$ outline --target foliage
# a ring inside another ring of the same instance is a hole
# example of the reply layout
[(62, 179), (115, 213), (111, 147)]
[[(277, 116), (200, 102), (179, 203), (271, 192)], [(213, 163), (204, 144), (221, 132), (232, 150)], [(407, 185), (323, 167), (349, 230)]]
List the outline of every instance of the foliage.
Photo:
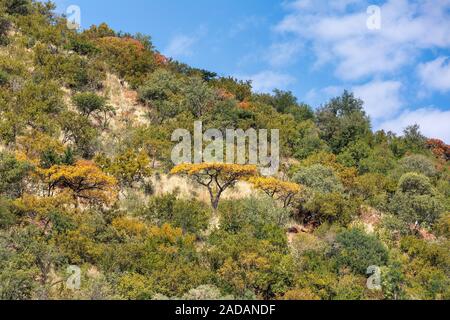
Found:
[(112, 177), (102, 172), (93, 162), (82, 160), (76, 162), (74, 166), (60, 165), (54, 166), (47, 170), (44, 170), (44, 174), (48, 175), (48, 183), (52, 189), (70, 189), (74, 197), (80, 200), (96, 204), (108, 204), (116, 200), (116, 180)]
[(328, 142), (333, 151), (338, 153), (348, 146), (352, 141), (356, 141), (367, 136), (369, 134), (370, 126), (370, 122), (363, 109), (363, 101), (354, 97), (352, 93), (345, 91), (340, 97), (332, 99), (328, 104), (321, 108), (316, 113), (316, 121), (321, 131), (321, 135), (324, 140)]
[(144, 182), (146, 178), (150, 177), (152, 172), (150, 160), (147, 154), (143, 151), (136, 153), (133, 149), (129, 149), (120, 154), (115, 158), (111, 160), (111, 159), (104, 155), (98, 155), (95, 159), (96, 163), (100, 165), (103, 170), (116, 178), (122, 187), (131, 187), (136, 182)]
[(363, 231), (356, 229), (351, 229), (339, 234), (336, 239), (338, 246), (336, 254), (337, 256), (337, 264), (339, 268), (349, 267), (353, 271), (362, 275), (365, 275), (368, 267), (373, 266), (378, 266), (380, 267), (386, 265), (388, 258), (388, 254), (387, 250), (381, 242), (373, 236), (367, 235)]
[(411, 224), (417, 223), (431, 226), (440, 216), (444, 210), (443, 203), (439, 194), (437, 194), (430, 181), (428, 178), (422, 175), (414, 173), (407, 173), (400, 180), (397, 191), (391, 203), (391, 210), (403, 220)]
[(404, 173), (413, 172), (419, 173), (431, 178), (435, 177), (437, 175), (437, 171), (435, 166), (433, 162), (426, 157), (421, 155), (412, 155), (404, 158), (400, 161), (400, 165)]
[(137, 87), (138, 85), (142, 84), (145, 78), (146, 74), (154, 70), (155, 66), (154, 56), (152, 52), (146, 49), (146, 47), (138, 40), (128, 37), (123, 37), (107, 36), (96, 39), (95, 43), (101, 50), (101, 58), (106, 60), (113, 69), (120, 77), (130, 82), (133, 87)]
[(286, 227), (290, 214), (288, 210), (280, 207), (273, 203), (273, 200), (268, 197), (264, 197), (258, 198), (252, 197), (248, 199), (238, 200), (227, 200), (222, 203), (220, 207), (220, 224), (222, 229), (230, 233), (235, 233), (243, 231), (252, 232), (257, 238), (270, 240), (274, 243), (284, 243), (284, 228)]
[(245, 297), (254, 296), (267, 299), (286, 291), (292, 281), (293, 271), (289, 256), (281, 252), (278, 247), (271, 245), (267, 240), (258, 240), (245, 233), (240, 233), (232, 235), (219, 231), (217, 234), (212, 236), (211, 241), (212, 246), (208, 256), (213, 269), (218, 276), (218, 281), (227, 293), (231, 293), (236, 297)]
[(250, 179), (250, 181), (256, 189), (262, 190), (266, 194), (274, 199), (279, 200), (283, 204), (283, 208), (287, 208), (291, 205), (294, 198), (301, 190), (300, 186), (294, 183), (287, 182), (281, 181), (275, 178), (268, 178), (260, 177)]
[(13, 198), (18, 197), (22, 194), (25, 187), (25, 179), (28, 173), (31, 169), (31, 165), (26, 162), (18, 161), (13, 155), (6, 153), (0, 152), (0, 195), (7, 196)]
[(199, 184), (207, 188), (210, 195), (211, 204), (214, 210), (218, 208), (220, 199), (224, 191), (231, 187), (234, 187), (239, 180), (247, 179), (258, 174), (256, 166), (250, 165), (221, 164), (219, 163), (204, 163), (202, 164), (181, 164), (172, 169), (171, 174), (184, 174), (192, 177)]
[(294, 175), (293, 180), (299, 184), (310, 188), (315, 191), (323, 193), (328, 193), (339, 192), (343, 191), (343, 187), (341, 183), (336, 175), (332, 169), (324, 166), (320, 164), (317, 164), (310, 167), (304, 168), (300, 170)]
[(360, 207), (360, 203), (359, 199), (348, 199), (339, 193), (317, 193), (308, 201), (303, 206), (303, 210), (307, 216), (306, 220), (320, 224), (327, 222), (339, 222), (344, 225), (346, 225), (358, 214)]
[(171, 223), (175, 227), (181, 228), (184, 232), (198, 235), (208, 227), (208, 225), (210, 214), (203, 203), (193, 200), (186, 200), (178, 199), (173, 193), (168, 195), (153, 197), (146, 206), (136, 213), (140, 217), (151, 223), (151, 224), (161, 226), (167, 223)]
[(83, 115), (88, 117), (92, 114), (98, 112), (104, 111), (106, 106), (106, 102), (104, 98), (97, 95), (93, 93), (79, 93), (72, 98), (73, 102), (81, 113)]

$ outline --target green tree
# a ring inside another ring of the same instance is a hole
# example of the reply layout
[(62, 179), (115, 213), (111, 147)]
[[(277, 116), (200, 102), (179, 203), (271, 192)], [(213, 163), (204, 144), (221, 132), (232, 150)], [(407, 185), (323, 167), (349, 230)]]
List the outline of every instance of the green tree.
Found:
[(74, 96), (73, 96), (72, 100), (75, 105), (82, 115), (88, 117), (93, 114), (99, 112), (104, 111), (106, 107), (106, 99), (95, 94), (87, 92), (88, 93), (80, 93)]
[(320, 164), (317, 164), (312, 166), (300, 169), (293, 177), (293, 181), (299, 184), (307, 187), (313, 190), (318, 192), (325, 193), (342, 192), (343, 188), (342, 184), (339, 179), (331, 168), (324, 166)]
[(388, 253), (387, 249), (375, 236), (369, 235), (358, 229), (354, 228), (353, 229), (347, 230), (339, 234), (336, 239), (337, 245), (336, 259), (338, 268), (349, 267), (354, 272), (363, 275), (365, 275), (369, 266), (378, 266), (380, 267), (386, 265), (388, 261)]
[(396, 214), (403, 220), (414, 225), (416, 223), (432, 226), (444, 211), (442, 199), (433, 187), (429, 179), (425, 176), (415, 173), (406, 173), (400, 180), (397, 191), (391, 203), (391, 211)]
[(25, 186), (25, 179), (32, 168), (31, 165), (25, 162), (18, 161), (13, 155), (4, 152), (0, 152), (0, 194), (9, 197), (13, 198), (20, 197), (24, 190)]
[(184, 232), (196, 234), (198, 235), (207, 228), (210, 216), (210, 213), (204, 204), (193, 199), (187, 200), (177, 199), (176, 194), (169, 194), (167, 195), (152, 197), (147, 205), (136, 213), (136, 215), (143, 218), (150, 223), (156, 225), (161, 226), (167, 223), (171, 223), (174, 227), (181, 228)]
[(344, 91), (343, 95), (333, 99), (323, 107), (317, 110), (316, 115), (317, 124), (321, 132), (321, 137), (327, 142), (334, 152), (339, 153), (352, 142), (368, 136), (370, 132), (370, 121), (363, 109), (363, 101), (354, 97), (355, 96), (351, 93)]

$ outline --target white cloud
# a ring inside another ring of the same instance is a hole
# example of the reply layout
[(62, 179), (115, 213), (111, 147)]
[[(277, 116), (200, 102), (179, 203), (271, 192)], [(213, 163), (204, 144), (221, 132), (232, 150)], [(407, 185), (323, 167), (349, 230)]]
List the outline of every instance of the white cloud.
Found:
[(365, 1), (339, 0), (328, 2), (324, 0), (310, 1), (301, 0), (290, 3), (287, 7), (290, 11), (275, 28), (276, 32), (293, 36), (292, 42), (308, 42), (320, 63), (328, 62), (334, 64), (336, 68), (336, 75), (345, 80), (356, 80), (366, 77), (390, 74), (399, 70), (404, 66), (414, 63), (422, 50), (440, 48), (450, 48), (450, 1), (446, 0), (388, 0), (381, 7), (381, 30), (370, 30), (366, 27), (369, 16), (366, 11), (369, 4)]
[(240, 20), (232, 25), (230, 29), (229, 34), (230, 37), (234, 37), (246, 30), (259, 27), (266, 22), (266, 19), (262, 17), (254, 16), (248, 16)]
[(401, 93), (402, 84), (397, 81), (375, 81), (362, 85), (353, 87), (353, 91), (356, 97), (360, 98), (365, 102), (364, 107), (369, 116), (376, 122), (382, 119), (385, 119), (397, 113), (402, 106)]
[(198, 41), (197, 37), (193, 37), (185, 35), (178, 35), (173, 37), (164, 52), (165, 55), (174, 58), (187, 57), (193, 55), (193, 51), (192, 46)]
[(420, 64), (418, 68), (418, 72), (424, 86), (428, 88), (443, 92), (450, 91), (450, 57), (440, 57), (432, 61), (426, 63)]
[(425, 136), (432, 138), (436, 138), (444, 140), (446, 143), (450, 143), (450, 110), (446, 111), (433, 108), (423, 108), (415, 110), (409, 110), (402, 113), (396, 118), (386, 121), (380, 124), (377, 129), (382, 129), (394, 132), (401, 135), (403, 131), (408, 125), (419, 124), (421, 131)]
[(263, 93), (267, 93), (271, 92), (275, 89), (286, 89), (290, 85), (295, 82), (295, 78), (287, 74), (286, 74), (268, 70), (251, 75), (236, 75), (236, 78), (244, 80), (252, 80), (252, 86), (255, 92)]
[(288, 65), (296, 61), (297, 56), (302, 48), (302, 44), (299, 42), (283, 42), (281, 43), (276, 43), (272, 44), (266, 57), (266, 61), (267, 60), (271, 66), (278, 67)]

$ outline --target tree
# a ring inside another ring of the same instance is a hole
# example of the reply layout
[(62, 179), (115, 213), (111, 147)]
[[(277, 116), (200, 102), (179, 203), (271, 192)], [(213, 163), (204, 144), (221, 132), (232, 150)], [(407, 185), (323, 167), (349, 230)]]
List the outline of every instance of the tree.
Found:
[(283, 208), (289, 207), (297, 194), (301, 191), (301, 186), (295, 183), (287, 182), (279, 180), (275, 178), (269, 177), (270, 178), (263, 177), (259, 177), (250, 179), (250, 181), (256, 189), (261, 190), (269, 196), (279, 201), (283, 204)]
[(157, 111), (157, 120), (161, 121), (161, 122), (169, 118), (172, 118), (179, 114), (182, 110), (183, 102), (183, 96), (180, 94), (183, 87), (182, 83), (174, 73), (164, 69), (158, 69), (150, 75), (144, 85), (139, 88), (139, 98)]
[(117, 194), (116, 189), (117, 184), (116, 179), (102, 172), (100, 168), (90, 161), (82, 160), (78, 160), (74, 166), (60, 165), (54, 166), (47, 170), (48, 178), (48, 182), (52, 189), (58, 188), (71, 190), (73, 194), (74, 198), (98, 204), (108, 204), (115, 200)]
[(317, 124), (321, 132), (321, 137), (327, 142), (334, 152), (338, 153), (352, 141), (356, 141), (369, 135), (370, 131), (370, 121), (363, 108), (364, 103), (362, 100), (355, 98), (353, 94), (345, 90), (342, 96), (332, 99), (328, 104), (321, 108), (316, 113), (316, 118)]
[(403, 134), (403, 140), (406, 146), (407, 150), (414, 152), (419, 152), (423, 151), (426, 147), (426, 143), (427, 139), (426, 138), (420, 131), (420, 126), (416, 124), (415, 125), (409, 126), (404, 130)]
[(197, 77), (193, 77), (188, 79), (182, 89), (182, 93), (184, 97), (184, 108), (190, 111), (196, 118), (199, 118), (213, 109), (217, 99), (215, 92), (208, 86), (206, 82)]
[(390, 207), (391, 211), (399, 216), (403, 220), (408, 223), (413, 224), (417, 223), (432, 226), (444, 211), (443, 200), (442, 198), (433, 187), (429, 179), (425, 176), (415, 173), (407, 173), (400, 179), (396, 193), (391, 202)]
[(31, 2), (30, 0), (5, 0), (5, 2), (6, 12), (12, 15), (16, 14), (19, 15), (26, 15), (30, 12)]
[(424, 175), (430, 178), (434, 178), (437, 174), (436, 168), (434, 164), (431, 160), (424, 156), (415, 154), (416, 155), (411, 155), (404, 158), (400, 162), (401, 169), (404, 173), (413, 172), (419, 173)]
[(6, 153), (0, 151), (0, 194), (13, 198), (18, 197), (22, 194), (25, 186), (24, 180), (29, 172), (31, 171), (32, 167), (29, 163), (20, 161), (16, 159), (13, 155)]
[(426, 143), (428, 149), (430, 149), (436, 157), (441, 158), (445, 160), (450, 160), (450, 145), (445, 144), (442, 140), (436, 139), (428, 139)]
[(320, 164), (317, 164), (310, 167), (303, 168), (294, 175), (293, 180), (297, 183), (305, 186), (319, 192), (323, 193), (342, 192), (343, 188), (342, 184), (339, 179), (331, 168), (324, 166)]
[(369, 266), (378, 266), (380, 267), (386, 265), (388, 260), (388, 252), (385, 246), (374, 236), (368, 235), (359, 229), (353, 228), (354, 229), (347, 230), (339, 234), (336, 239), (337, 245), (337, 263), (339, 267), (349, 267), (356, 273), (363, 275), (365, 275)]
[(145, 178), (149, 177), (151, 175), (152, 171), (150, 164), (150, 159), (144, 151), (136, 152), (132, 149), (127, 149), (127, 150), (119, 154), (111, 161), (110, 158), (105, 155), (98, 155), (95, 159), (96, 163), (100, 165), (105, 172), (109, 173), (117, 179), (122, 187), (131, 187), (136, 182), (143, 182)]
[(341, 193), (332, 192), (334, 193), (315, 193), (306, 203), (302, 205), (302, 210), (306, 215), (306, 222), (312, 222), (320, 225), (321, 224), (327, 222), (331, 223), (338, 222), (344, 225), (348, 225), (357, 214), (360, 208), (360, 200), (357, 198), (348, 198)]
[(222, 78), (212, 80), (211, 83), (213, 87), (223, 90), (223, 95), (225, 96), (230, 95), (240, 102), (242, 102), (250, 98), (252, 94), (251, 89), (252, 89), (251, 85), (251, 81), (243, 81), (230, 77), (220, 77)]
[(153, 225), (161, 226), (169, 222), (173, 227), (181, 228), (185, 232), (199, 235), (202, 231), (207, 229), (210, 215), (207, 205), (199, 201), (192, 199), (191, 200), (177, 199), (176, 194), (169, 194), (167, 195), (152, 197), (147, 205), (143, 208), (135, 213), (138, 217), (143, 218)]
[[(10, 21), (7, 18), (0, 15), (0, 45), (4, 45), (8, 43), (7, 35), (11, 25)], [(0, 79), (0, 85), (3, 85), (2, 81)], [(1, 75), (0, 77), (1, 79)]]
[(178, 174), (190, 176), (199, 184), (207, 188), (210, 195), (210, 199), (213, 210), (216, 212), (218, 208), (220, 199), (224, 191), (235, 186), (238, 181), (247, 179), (257, 175), (258, 171), (256, 166), (252, 165), (220, 164), (222, 163), (205, 163), (201, 164), (181, 164), (172, 169), (171, 174)]
[(121, 37), (109, 36), (95, 39), (95, 44), (101, 49), (100, 56), (110, 65), (113, 70), (117, 72), (119, 76), (127, 81), (135, 88), (142, 84), (148, 73), (154, 71), (156, 64), (153, 52), (147, 49), (148, 44), (144, 45), (142, 42), (131, 37)]
[(292, 114), (296, 121), (314, 120), (314, 113), (311, 107), (305, 104), (301, 103), (299, 104), (297, 99), (292, 92), (275, 89), (272, 95), (268, 94), (262, 94), (256, 95), (256, 100), (262, 102), (271, 106), (279, 112), (286, 114)]
[(82, 115), (88, 117), (92, 114), (104, 111), (107, 108), (106, 103), (106, 99), (95, 94), (96, 93), (92, 93), (86, 92), (88, 93), (80, 93), (74, 96), (73, 96), (72, 100)]
[(248, 198), (240, 199), (224, 200), (220, 206), (220, 223), (221, 229), (229, 233), (236, 233), (244, 231), (248, 233), (253, 233), (256, 238), (267, 240), (274, 244), (278, 244), (282, 246), (285, 242), (285, 229), (288, 224), (291, 213), (288, 209), (280, 207), (268, 196), (264, 195), (257, 197), (252, 196)]

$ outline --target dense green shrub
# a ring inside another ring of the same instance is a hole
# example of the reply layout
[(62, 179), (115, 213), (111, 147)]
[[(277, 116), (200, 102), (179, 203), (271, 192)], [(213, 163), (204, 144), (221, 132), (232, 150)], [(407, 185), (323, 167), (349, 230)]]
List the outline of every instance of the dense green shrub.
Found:
[(8, 43), (8, 39), (7, 35), (11, 24), (9, 20), (7, 18), (0, 14), (0, 47), (1, 45), (5, 45)]
[(443, 202), (441, 197), (433, 187), (429, 179), (422, 175), (414, 173), (408, 173), (401, 177), (399, 184), (398, 189), (391, 203), (391, 210), (406, 222), (414, 224), (416, 222), (428, 225), (433, 225), (436, 220), (440, 217), (444, 210)]
[(336, 254), (337, 267), (342, 268), (348, 267), (353, 271), (362, 275), (366, 274), (368, 267), (372, 266), (376, 266), (380, 267), (386, 265), (388, 258), (388, 252), (386, 247), (374, 236), (369, 235), (358, 229), (354, 228), (354, 229), (347, 230), (339, 234), (336, 239), (337, 245), (335, 256)]
[(82, 115), (89, 117), (91, 114), (105, 110), (106, 103), (106, 99), (97, 95), (98, 94), (86, 92), (88, 93), (80, 93), (73, 96), (72, 100), (75, 105)]
[(153, 224), (161, 226), (166, 223), (169, 223), (176, 227), (182, 228), (186, 232), (193, 233), (198, 235), (207, 228), (210, 216), (210, 213), (206, 205), (193, 199), (189, 200), (185, 200), (177, 199), (176, 194), (169, 194), (167, 195), (153, 197), (145, 208), (139, 211), (137, 214)]
[(0, 152), (0, 194), (13, 198), (18, 197), (21, 195), (25, 186), (25, 179), (28, 173), (31, 169), (31, 165), (27, 163), (18, 161), (13, 155), (4, 152)]
[(359, 199), (357, 198), (348, 199), (340, 193), (315, 193), (312, 198), (305, 203), (302, 207), (307, 216), (307, 220), (311, 222), (321, 224), (327, 222), (333, 223), (334, 222), (338, 222), (343, 225), (347, 225), (358, 214), (361, 203)]
[(337, 177), (332, 169), (319, 164), (310, 167), (304, 168), (300, 170), (294, 175), (293, 180), (297, 183), (310, 188), (318, 192), (325, 193), (342, 192), (343, 188), (342, 184)]
[(9, 79), (9, 75), (5, 72), (1, 70), (0, 71), (0, 86), (3, 86), (7, 84)]
[(0, 229), (4, 229), (11, 226), (16, 222), (18, 217), (15, 215), (12, 209), (11, 203), (7, 200), (3, 198), (0, 198)]
[(404, 158), (400, 161), (401, 168), (404, 173), (413, 172), (421, 174), (431, 178), (436, 177), (437, 171), (434, 164), (431, 160), (426, 157), (422, 155), (412, 155)]
[(341, 96), (333, 99), (323, 107), (317, 110), (316, 115), (316, 121), (318, 126), (321, 131), (321, 136), (329, 145), (334, 152), (339, 153), (352, 142), (366, 138), (370, 132), (370, 121), (363, 108), (364, 101), (356, 98), (352, 93), (345, 91)]

